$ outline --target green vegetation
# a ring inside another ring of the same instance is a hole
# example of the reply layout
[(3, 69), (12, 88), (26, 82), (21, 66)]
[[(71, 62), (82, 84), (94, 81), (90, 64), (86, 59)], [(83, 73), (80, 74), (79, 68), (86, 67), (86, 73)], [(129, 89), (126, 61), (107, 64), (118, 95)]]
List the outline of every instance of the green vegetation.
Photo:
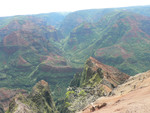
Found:
[[(149, 69), (150, 63), (146, 62), (146, 59), (149, 60), (149, 56), (145, 53), (149, 52), (149, 47), (150, 49), (149, 42), (148, 29), (149, 29), (148, 25), (144, 25), (147, 23), (147, 19), (144, 19), (141, 15), (133, 13), (126, 11), (115, 11), (112, 13), (110, 13), (102, 17), (99, 22), (90, 24), (88, 23), (84, 23), (74, 28), (70, 35), (64, 43), (64, 50), (66, 53), (66, 58), (68, 58), (71, 65), (77, 67), (82, 67), (82, 65), (91, 55), (100, 61), (105, 64), (111, 65), (130, 75), (134, 75), (141, 72), (145, 71)], [(143, 30), (143, 32), (139, 30), (135, 30), (137, 27), (142, 30)], [(137, 18), (141, 18), (139, 20), (135, 19)], [(142, 58), (146, 58), (145, 60)]]
[(76, 92), (72, 91), (67, 91), (66, 94), (66, 98), (67, 98), (71, 95), (69, 94), (74, 94)]
[(5, 113), (2, 105), (0, 103), (0, 113)]
[[(54, 100), (58, 100), (60, 98), (65, 97), (66, 89), (69, 85), (70, 81), (71, 82), (70, 86), (78, 87), (81, 86), (94, 86), (101, 82), (103, 74), (98, 72), (97, 69), (95, 74), (89, 67), (85, 65), (86, 68), (80, 74), (81, 69), (75, 69), (78, 68), (83, 68), (85, 61), (91, 56), (97, 59), (101, 62), (115, 67), (124, 72), (130, 75), (134, 75), (141, 72), (148, 70), (150, 66), (150, 32), (150, 18), (145, 16), (149, 16), (149, 7), (136, 7), (134, 8), (128, 8), (106, 9), (84, 10), (71, 13), (67, 15), (60, 13), (43, 14), (37, 15), (8, 17), (0, 18), (0, 86), (10, 88), (21, 88), (26, 90), (31, 91), (31, 87), (40, 80), (46, 80), (50, 84)], [(72, 77), (75, 74), (74, 78)]]
[[(65, 59), (63, 58), (61, 48), (60, 50), (60, 45), (61, 45), (58, 41), (63, 38), (60, 32), (53, 27), (45, 25), (41, 25), (40, 21), (42, 21), (38, 18), (33, 17), (32, 19), (27, 16), (23, 17), (18, 16), (16, 17), (12, 17), (10, 23), (9, 21), (7, 26), (3, 26), (3, 28), (6, 32), (4, 34), (3, 30), (0, 30), (0, 34), (4, 35), (1, 40), (0, 51), (0, 81), (1, 79), (0, 85), (1, 87), (16, 88), (26, 89), (26, 90), (30, 91), (34, 84), (40, 80), (44, 79), (45, 80), (49, 82), (51, 86), (51, 88), (56, 99), (60, 97), (64, 97), (67, 88), (73, 76), (76, 72), (77, 70), (73, 68), (69, 67)], [(4, 39), (6, 35), (7, 37), (5, 40), (5, 44), (3, 41), (3, 37)], [(56, 70), (54, 71), (48, 67), (50, 66)], [(31, 26), (28, 24), (26, 23), (29, 23), (33, 25)], [(13, 36), (13, 34), (17, 33), (17, 35)], [(14, 40), (18, 40), (16, 44)], [(42, 65), (44, 67), (41, 69)], [(70, 71), (72, 69), (75, 71)], [(27, 28), (31, 30), (26, 29), (27, 26)], [(14, 38), (12, 41), (11, 39)], [(21, 32), (24, 31), (26, 32)], [(58, 71), (61, 70), (60, 72)]]
[[(18, 110), (20, 106), (24, 108), (23, 110), (22, 108), (22, 112), (32, 112), (39, 113), (37, 112), (48, 113), (57, 113), (57, 111), (55, 107), (54, 103), (52, 99), (49, 87), (47, 82), (46, 82), (42, 80), (43, 81), (38, 82), (33, 88), (31, 93), (27, 97), (22, 95), (22, 94), (17, 95), (10, 103), (10, 106), (7, 112), (8, 113), (14, 113)], [(20, 103), (22, 104), (17, 104)]]
[(68, 102), (66, 102), (65, 105), (65, 107), (68, 107), (72, 105)]
[(86, 92), (83, 90), (82, 90), (77, 94), (80, 96), (86, 96)]

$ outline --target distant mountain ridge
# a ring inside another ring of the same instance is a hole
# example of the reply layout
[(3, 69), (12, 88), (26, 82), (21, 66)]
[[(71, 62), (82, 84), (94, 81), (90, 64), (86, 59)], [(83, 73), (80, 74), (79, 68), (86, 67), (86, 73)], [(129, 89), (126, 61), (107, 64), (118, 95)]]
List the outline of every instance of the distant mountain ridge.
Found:
[[(35, 83), (41, 79), (49, 79), (49, 84), (51, 81), (52, 90), (58, 91), (59, 87), (63, 87), (62, 89), (64, 88), (64, 90), (60, 90), (59, 91), (58, 95), (60, 96), (64, 93), (68, 83), (67, 80), (71, 80), (73, 76), (74, 73), (81, 70), (82, 69), (78, 69), (71, 67), (73, 66), (68, 65), (66, 60), (63, 56), (63, 53), (59, 47), (60, 40), (64, 38), (60, 31), (58, 30), (53, 26), (45, 24), (42, 19), (33, 17), (31, 16), (27, 16), (29, 17), (14, 19), (7, 24), (7, 25), (0, 29), (0, 35), (1, 39), (0, 44), (1, 42), (0, 49), (0, 67), (1, 87), (17, 88), (21, 88), (29, 90), (33, 85)], [(65, 84), (66, 85), (60, 85), (61, 82)], [(56, 78), (62, 78), (58, 80)], [(57, 87), (56, 89), (56, 85), (57, 83)]]
[(33, 15), (28, 15), (8, 17), (4, 17), (0, 18), (0, 87), (16, 88), (27, 89), (29, 92), (35, 83), (41, 80), (45, 80), (51, 85), (52, 95), (55, 95), (54, 100), (64, 96), (67, 88), (72, 79), (74, 74), (78, 72), (79, 74), (83, 69), (83, 65), (86, 60), (90, 57), (96, 58), (99, 61), (107, 65), (111, 65), (124, 72), (130, 75), (134, 75), (141, 72), (148, 70), (150, 65), (150, 12), (150, 6), (146, 6), (140, 7), (115, 8), (84, 10), (67, 13), (66, 14), (60, 13), (53, 13)]
[(150, 12), (150, 6), (136, 6), (134, 7), (130, 7), (114, 8), (110, 8), (98, 9), (94, 9), (84, 10), (76, 11), (67, 15), (64, 19), (60, 27), (60, 29), (65, 36), (70, 34), (69, 33), (74, 29), (74, 28), (83, 23), (95, 23), (99, 21), (100, 21), (101, 17), (102, 17), (107, 14), (109, 14), (113, 12), (120, 11), (124, 11), (128, 10), (127, 11), (139, 14), (146, 16), (150, 17), (148, 16), (150, 16), (149, 10)]
[[(75, 28), (74, 28), (66, 42), (64, 48), (68, 54), (72, 55), (71, 59), (72, 63), (80, 65), (80, 63), (89, 57), (92, 56), (96, 58), (102, 62), (108, 64), (115, 66), (124, 72), (133, 75), (140, 72), (140, 71), (144, 66), (147, 61), (143, 60), (146, 56), (148, 61), (149, 57), (148, 56), (149, 52), (149, 44), (150, 36), (148, 31), (149, 27), (149, 22), (150, 18), (142, 15), (131, 12), (125, 11), (117, 11), (106, 15), (102, 17), (100, 21), (96, 23), (90, 24), (92, 23), (85, 23)], [(138, 63), (135, 65), (140, 67), (135, 69), (134, 64), (130, 61), (134, 61), (133, 63)], [(145, 67), (145, 72), (148, 68)], [(144, 63), (140, 63), (142, 62), (146, 62)]]
[(58, 28), (65, 17), (68, 13), (61, 13), (57, 12), (53, 12), (51, 13), (38, 14), (30, 15), (22, 15), (12, 16), (4, 17), (0, 17), (0, 28), (4, 27), (6, 25), (10, 22), (17, 19), (20, 20), (31, 17), (35, 19), (39, 19), (42, 20), (44, 25), (50, 25), (55, 27)]

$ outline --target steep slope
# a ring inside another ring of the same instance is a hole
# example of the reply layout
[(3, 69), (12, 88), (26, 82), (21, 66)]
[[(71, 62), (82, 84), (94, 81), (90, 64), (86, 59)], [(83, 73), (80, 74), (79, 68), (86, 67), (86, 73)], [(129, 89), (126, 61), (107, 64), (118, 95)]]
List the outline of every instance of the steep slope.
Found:
[(139, 13), (137, 14), (142, 14), (142, 15), (150, 17), (150, 12), (149, 14), (150, 9), (150, 5), (145, 5), (147, 6), (137, 6), (124, 8), (122, 9), (126, 9), (132, 12)]
[(54, 28), (58, 28), (61, 24), (61, 22), (64, 20), (65, 16), (69, 13), (61, 13), (57, 12), (54, 12), (50, 13), (39, 14), (27, 15), (20, 15), (14, 16), (4, 17), (0, 17), (0, 28), (4, 27), (5, 26), (10, 22), (15, 19), (24, 19), (29, 17), (29, 16), (35, 19), (39, 19), (42, 20), (44, 25), (50, 25), (56, 27)]
[(103, 64), (99, 62), (95, 59), (91, 57), (90, 57), (85, 64), (85, 66), (83, 72), (74, 76), (74, 78), (71, 83), (66, 94), (66, 98), (65, 99), (64, 104), (63, 106), (67, 107), (60, 110), (63, 113), (68, 112), (66, 113), (70, 113), (78, 111), (82, 109), (90, 103), (94, 101), (99, 97), (108, 95), (112, 90), (120, 84), (121, 84), (130, 77), (124, 73), (121, 72), (117, 69), (113, 67), (106, 65)]
[(0, 113), (4, 113), (4, 110), (2, 105), (0, 103)]
[(60, 13), (61, 12), (53, 12), (51, 13), (47, 13), (43, 14), (31, 15), (34, 17), (42, 19), (45, 25), (50, 25), (56, 27), (54, 28), (59, 28), (61, 24), (64, 19), (69, 13), (67, 12), (62, 13), (64, 12)]
[(18, 94), (20, 93), (24, 95), (27, 95), (28, 93), (28, 92), (22, 89), (12, 89), (0, 88), (0, 104), (2, 104), (4, 109), (4, 110), (8, 109), (10, 101)]
[[(113, 91), (109, 97), (104, 97), (100, 98), (93, 103), (93, 108), (96, 108), (94, 109), (93, 110), (91, 105), (88, 106), (83, 110), (79, 113), (92, 113), (90, 112), (98, 113), (102, 112), (109, 113), (121, 113), (130, 112), (134, 113), (138, 112), (143, 113), (149, 113), (150, 111), (149, 107), (150, 103), (150, 71), (149, 71), (142, 73), (138, 74), (133, 77), (130, 77), (124, 84), (120, 85), (116, 88)], [(100, 107), (100, 106), (105, 103), (105, 106)]]
[[(106, 89), (112, 89), (118, 85), (118, 84), (122, 84), (126, 79), (128, 79), (129, 76), (124, 73), (121, 72), (117, 69), (113, 67), (106, 65), (103, 64), (95, 59), (91, 57), (86, 61), (83, 72), (80, 74), (81, 76), (79, 85), (77, 86), (75, 82), (74, 84), (74, 80), (76, 80), (76, 79), (75, 77), (72, 81), (70, 86), (85, 87), (91, 87), (96, 85), (100, 82), (104, 83), (105, 85), (105, 82), (108, 83), (105, 87), (109, 87)], [(80, 78), (78, 77), (76, 78), (78, 79)]]
[(81, 24), (86, 23), (95, 23), (99, 21), (104, 15), (109, 14), (115, 11), (120, 11), (125, 10), (131, 12), (132, 12), (146, 16), (150, 17), (150, 12), (149, 14), (150, 8), (150, 6), (137, 6), (133, 7), (129, 7), (115, 8), (111, 8), (97, 9), (81, 10), (69, 13), (64, 19), (62, 22), (61, 26), (60, 24), (60, 29), (62, 32), (64, 36), (68, 36), (71, 31), (76, 27)]
[(57, 113), (57, 111), (54, 104), (53, 100), (51, 96), (51, 94), (48, 83), (43, 80), (39, 81), (33, 88), (32, 91), (29, 95), (29, 96), (26, 97), (21, 94), (15, 97), (10, 103), (9, 108), (7, 112), (8, 113), (16, 113), (20, 112), (27, 113)]
[(106, 64), (109, 64), (118, 68), (122, 71), (127, 73), (131, 75), (147, 70), (148, 70), (148, 65), (150, 65), (147, 61), (148, 59), (149, 61), (149, 46), (150, 36), (148, 30), (149, 32), (149, 22), (150, 18), (148, 17), (126, 11), (116, 11), (114, 12), (109, 14), (103, 17), (102, 18), (98, 23), (94, 24), (84, 23), (77, 27), (71, 32), (69, 37), (64, 45), (64, 49), (67, 53), (67, 57), (70, 58), (70, 64), (76, 66), (81, 66), (81, 65), (88, 57), (92, 56), (96, 58), (100, 61)]
[(59, 48), (60, 45), (59, 42), (63, 37), (60, 31), (56, 29), (52, 26), (49, 26), (45, 25), (41, 19), (35, 18), (31, 16), (27, 16), (29, 17), (16, 19), (13, 20), (7, 25), (0, 29), (0, 80), (1, 78), (0, 86), (2, 87), (17, 88), (21, 88), (25, 89), (30, 90), (33, 85), (38, 81), (42, 79), (47, 80), (47, 78), (49, 83), (52, 87), (52, 91), (57, 92), (58, 96), (62, 96), (65, 92), (66, 87), (69, 85), (69, 81), (72, 79), (73, 75), (75, 72), (81, 70), (79, 69), (73, 68), (67, 64), (67, 63), (66, 59), (62, 57), (62, 52)]
[(61, 27), (60, 25), (60, 29), (64, 36), (70, 35), (69, 34), (74, 28), (83, 23), (88, 23), (86, 22), (93, 23), (98, 22), (102, 16), (114, 10), (115, 9), (93, 9), (89, 10), (85, 10), (77, 11), (70, 13), (66, 16), (62, 22)]

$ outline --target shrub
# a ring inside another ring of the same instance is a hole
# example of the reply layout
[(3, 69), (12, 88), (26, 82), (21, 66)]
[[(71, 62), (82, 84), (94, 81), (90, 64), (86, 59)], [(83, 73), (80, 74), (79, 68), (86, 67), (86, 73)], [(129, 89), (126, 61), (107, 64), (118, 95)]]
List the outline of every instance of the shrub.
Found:
[(86, 96), (87, 93), (83, 90), (82, 90), (77, 94), (80, 96)]

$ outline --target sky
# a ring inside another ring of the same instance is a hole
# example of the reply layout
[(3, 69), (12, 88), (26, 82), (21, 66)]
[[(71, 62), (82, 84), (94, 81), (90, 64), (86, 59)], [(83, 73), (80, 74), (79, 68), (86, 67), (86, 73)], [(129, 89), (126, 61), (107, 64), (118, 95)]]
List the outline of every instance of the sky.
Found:
[(150, 0), (0, 0), (0, 17), (5, 16), (19, 15), (32, 14), (46, 13), (53, 12), (68, 12), (80, 10), (86, 9), (109, 8), (120, 7), (133, 6), (150, 5)]

